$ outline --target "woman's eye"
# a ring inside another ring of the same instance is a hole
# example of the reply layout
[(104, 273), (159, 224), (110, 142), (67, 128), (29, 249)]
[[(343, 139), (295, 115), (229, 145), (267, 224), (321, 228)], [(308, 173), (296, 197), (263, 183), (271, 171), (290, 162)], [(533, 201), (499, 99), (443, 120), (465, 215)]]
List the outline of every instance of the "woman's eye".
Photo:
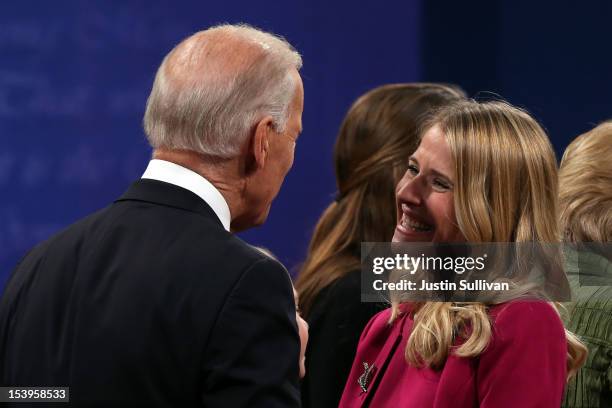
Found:
[(434, 179), (433, 183), (436, 188), (442, 190), (448, 190), (450, 189), (450, 185), (447, 183), (443, 181), (438, 179)]
[(411, 164), (408, 165), (408, 170), (407, 170), (410, 174), (414, 176), (418, 175), (419, 170), (418, 169), (415, 165)]

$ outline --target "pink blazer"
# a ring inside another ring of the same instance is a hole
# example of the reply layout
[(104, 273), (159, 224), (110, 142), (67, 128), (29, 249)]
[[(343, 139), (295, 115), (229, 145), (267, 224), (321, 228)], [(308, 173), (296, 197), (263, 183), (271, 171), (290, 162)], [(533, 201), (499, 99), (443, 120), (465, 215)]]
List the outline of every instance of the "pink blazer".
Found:
[(356, 407), (457, 408), (469, 407), (494, 408), (558, 408), (561, 404), (566, 378), (567, 345), (563, 325), (556, 311), (548, 303), (535, 301), (517, 301), (491, 307), (489, 314), (493, 323), (493, 332), (491, 341), (484, 352), (477, 358), (461, 358), (451, 354), (442, 370), (436, 371), (426, 368), (417, 369), (406, 362), (404, 352), (413, 323), (410, 313), (405, 312), (391, 325), (387, 324), (391, 309), (384, 310), (372, 318), (362, 333), (353, 365), (346, 384), (340, 404), (342, 408)]

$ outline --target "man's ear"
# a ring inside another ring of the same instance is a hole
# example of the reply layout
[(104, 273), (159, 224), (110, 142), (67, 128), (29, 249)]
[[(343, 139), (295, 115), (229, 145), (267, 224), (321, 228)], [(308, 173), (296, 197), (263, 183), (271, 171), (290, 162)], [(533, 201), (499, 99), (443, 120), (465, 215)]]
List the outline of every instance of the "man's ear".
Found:
[(274, 122), (272, 116), (266, 116), (257, 123), (252, 140), (252, 149), (255, 167), (260, 168), (264, 167), (269, 154), (269, 141), (274, 129)]

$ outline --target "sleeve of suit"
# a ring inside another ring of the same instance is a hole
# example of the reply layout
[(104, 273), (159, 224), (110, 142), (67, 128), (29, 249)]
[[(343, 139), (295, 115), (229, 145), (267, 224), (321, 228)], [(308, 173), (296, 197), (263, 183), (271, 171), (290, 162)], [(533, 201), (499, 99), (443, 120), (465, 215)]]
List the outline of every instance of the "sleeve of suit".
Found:
[(236, 284), (221, 311), (205, 353), (203, 364), (204, 381), (201, 399), (205, 407), (264, 407), (268, 408), (283, 407), (299, 407), (300, 403), (298, 376), (299, 372), (298, 362), (300, 346), (295, 314), (295, 306), (290, 278), (283, 266), (271, 259), (261, 259), (253, 264), (242, 276)]
[(532, 408), (555, 408), (560, 406), (566, 380), (566, 359), (567, 347), (563, 325), (556, 311), (547, 302), (514, 302), (500, 313), (494, 323), (493, 338), (486, 351), (480, 356), (477, 377), (480, 408), (509, 408), (513, 407)]

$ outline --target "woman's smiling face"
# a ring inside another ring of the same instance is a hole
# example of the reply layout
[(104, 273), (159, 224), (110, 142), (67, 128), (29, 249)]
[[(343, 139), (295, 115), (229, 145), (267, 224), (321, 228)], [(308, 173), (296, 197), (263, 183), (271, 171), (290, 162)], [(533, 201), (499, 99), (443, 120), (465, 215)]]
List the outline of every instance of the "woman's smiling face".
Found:
[(443, 132), (435, 125), (426, 132), (416, 152), (410, 157), (408, 170), (398, 184), (396, 191), (397, 213), (398, 222), (393, 237), (393, 242), (451, 242), (466, 241), (458, 227), (454, 209), (454, 195), (453, 191), (455, 180), (454, 164), (449, 147)]

